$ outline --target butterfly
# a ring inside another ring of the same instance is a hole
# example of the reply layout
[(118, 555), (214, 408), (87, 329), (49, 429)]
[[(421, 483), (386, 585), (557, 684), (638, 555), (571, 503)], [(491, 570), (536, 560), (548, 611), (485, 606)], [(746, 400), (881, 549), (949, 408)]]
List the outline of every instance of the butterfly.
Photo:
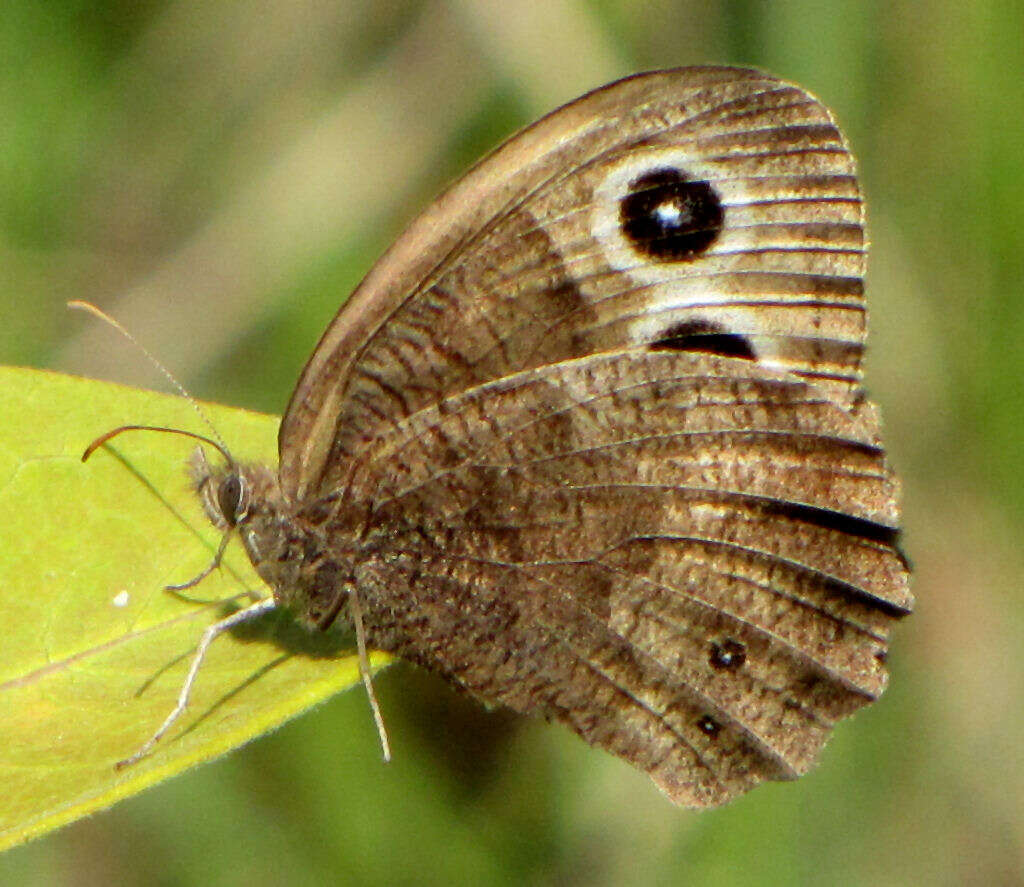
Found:
[[(864, 210), (853, 158), (829, 111), (805, 91), (756, 70), (699, 66), (639, 74), (597, 89), (544, 117), (488, 155), (433, 203), (380, 259), (327, 327), (291, 397), (279, 431), (280, 467), (238, 465), (223, 448), (223, 466), (195, 457), (195, 482), (208, 514), (227, 539), (237, 533), (272, 596), (212, 627), (199, 652), (226, 626), (283, 607), (311, 626), (354, 625), (371, 699), (365, 647), (384, 649), (437, 673), (485, 702), (554, 720), (645, 772), (674, 803), (696, 807), (719, 805), (763, 781), (792, 779), (809, 770), (835, 723), (882, 694), (890, 629), (912, 609), (908, 565), (899, 548), (899, 483), (884, 459), (877, 409), (865, 396), (860, 367), (866, 331)], [(184, 699), (147, 749), (184, 708)]]

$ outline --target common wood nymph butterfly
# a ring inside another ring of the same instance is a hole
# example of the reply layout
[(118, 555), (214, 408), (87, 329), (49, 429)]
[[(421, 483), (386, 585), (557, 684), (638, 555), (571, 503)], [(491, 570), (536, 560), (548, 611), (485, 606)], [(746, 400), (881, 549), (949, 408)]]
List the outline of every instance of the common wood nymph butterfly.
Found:
[(354, 620), (360, 639), (439, 673), (483, 700), (551, 719), (645, 771), (676, 804), (717, 805), (766, 779), (792, 779), (810, 768), (835, 722), (878, 697), (886, 684), (885, 657), (892, 622), (911, 610), (907, 565), (899, 550), (898, 482), (884, 460), (877, 409), (865, 399), (860, 370), (865, 334), (863, 207), (852, 157), (830, 113), (805, 91), (754, 70), (701, 66), (636, 75), (596, 90), (545, 117), (501, 146), (434, 202), (377, 263), (330, 324), (304, 370), (280, 426), (280, 467), (197, 464), (197, 484), (211, 518), (227, 532), (236, 531), (274, 597), (232, 619), (283, 606), (314, 627)]

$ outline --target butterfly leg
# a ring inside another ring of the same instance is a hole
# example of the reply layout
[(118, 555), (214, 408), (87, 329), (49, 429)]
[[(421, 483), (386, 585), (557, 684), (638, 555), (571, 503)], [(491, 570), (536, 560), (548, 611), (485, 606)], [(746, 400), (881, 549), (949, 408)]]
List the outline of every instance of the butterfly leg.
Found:
[(209, 626), (205, 631), (196, 649), (190, 669), (179, 694), (177, 704), (165, 720), (149, 740), (134, 754), (116, 764), (114, 769), (120, 769), (133, 765), (146, 756), (187, 708), (190, 695), (204, 657), (213, 640), (225, 631), (259, 617), (276, 608), (276, 601), (271, 597), (267, 597)]
[(384, 761), (389, 762), (391, 758), (390, 743), (373, 687), (371, 671), (366, 646), (361, 606), (357, 593), (354, 588), (349, 591), (350, 612), (356, 635), (360, 675), (366, 689), (374, 720), (379, 735)]
[(223, 534), (222, 538), (214, 557), (210, 563), (196, 576), (184, 583), (178, 584), (166, 585), (165, 589), (172, 592), (178, 592), (186, 590), (196, 586), (211, 573), (215, 569), (219, 567), (231, 535), (230, 530)]

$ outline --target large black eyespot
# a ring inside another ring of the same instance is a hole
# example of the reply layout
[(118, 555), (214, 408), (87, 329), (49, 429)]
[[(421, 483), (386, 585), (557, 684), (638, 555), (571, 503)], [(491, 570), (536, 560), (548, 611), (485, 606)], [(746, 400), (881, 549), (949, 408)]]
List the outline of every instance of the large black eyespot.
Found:
[(233, 527), (243, 515), (245, 508), (245, 488), (242, 479), (236, 474), (232, 473), (227, 475), (220, 483), (217, 490), (217, 498), (219, 510), (229, 525)]
[(663, 261), (688, 261), (702, 253), (716, 240), (723, 226), (724, 214), (720, 199), (708, 181), (691, 181), (680, 169), (663, 168), (642, 175), (631, 183), (629, 192), (620, 202), (620, 222), (624, 234), (638, 250), (652, 258)]

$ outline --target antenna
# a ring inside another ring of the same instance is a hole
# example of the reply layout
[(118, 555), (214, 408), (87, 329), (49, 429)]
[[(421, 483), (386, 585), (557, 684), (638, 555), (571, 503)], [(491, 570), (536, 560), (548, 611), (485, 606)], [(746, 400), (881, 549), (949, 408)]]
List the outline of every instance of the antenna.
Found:
[(87, 461), (94, 451), (114, 437), (126, 431), (145, 430), (181, 435), (204, 442), (218, 450), (229, 465), (233, 466), (235, 463), (229, 452), (216, 441), (206, 436), (185, 430), (162, 426), (134, 425), (120, 426), (105, 433), (91, 442), (84, 452), (81, 458), (82, 463)]
[[(82, 300), (72, 300), (67, 303), (67, 307), (86, 311), (108, 324), (130, 341), (191, 405), (205, 425), (209, 428), (216, 442), (210, 441), (225, 457), (230, 464), (234, 464), (234, 460), (230, 457), (226, 443), (213, 424), (197, 402), (171, 372), (121, 324), (111, 316), (93, 304)], [(100, 440), (96, 445), (104, 441)]]

